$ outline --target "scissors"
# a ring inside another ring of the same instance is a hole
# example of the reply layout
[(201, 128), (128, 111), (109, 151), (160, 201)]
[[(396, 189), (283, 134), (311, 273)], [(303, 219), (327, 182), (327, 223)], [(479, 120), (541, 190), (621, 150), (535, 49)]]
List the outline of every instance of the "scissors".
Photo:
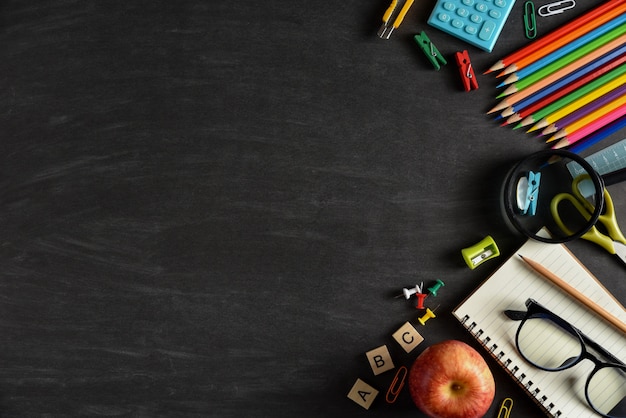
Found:
[[(598, 220), (604, 227), (608, 235), (603, 234), (594, 226), (581, 237), (601, 246), (611, 254), (616, 255), (626, 266), (626, 239), (619, 227), (617, 222), (613, 203), (609, 193), (605, 187), (604, 192), (604, 212), (599, 216)], [(551, 211), (556, 223), (565, 233), (572, 234), (570, 230), (565, 226), (559, 214), (558, 209), (559, 204), (565, 200), (569, 201), (584, 218), (589, 220), (596, 208), (582, 194), (579, 186), (588, 176), (579, 176), (573, 181), (572, 186), (573, 194), (565, 193), (561, 193), (555, 196), (551, 203)]]

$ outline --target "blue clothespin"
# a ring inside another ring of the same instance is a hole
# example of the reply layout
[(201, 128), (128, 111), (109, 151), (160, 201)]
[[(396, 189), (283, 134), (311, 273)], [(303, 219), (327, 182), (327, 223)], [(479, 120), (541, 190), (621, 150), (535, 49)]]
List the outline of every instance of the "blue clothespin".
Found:
[(541, 173), (536, 173), (529, 171), (527, 179), (527, 186), (526, 195), (524, 199), (523, 204), (521, 208), (523, 214), (528, 214), (534, 216), (536, 212), (540, 181), (541, 177)]
[(436, 70), (440, 70), (441, 65), (445, 65), (448, 63), (436, 47), (430, 40), (423, 30), (421, 33), (414, 36), (414, 40), (419, 46), (427, 57)]

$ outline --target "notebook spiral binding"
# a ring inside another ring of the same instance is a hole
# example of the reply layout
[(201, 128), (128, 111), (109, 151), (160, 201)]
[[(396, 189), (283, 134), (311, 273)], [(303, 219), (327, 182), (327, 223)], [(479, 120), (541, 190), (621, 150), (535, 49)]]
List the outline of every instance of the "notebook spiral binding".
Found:
[(470, 322), (470, 317), (466, 314), (460, 322), (484, 348), (485, 347), (492, 357), (503, 366), (508, 373), (517, 380), (519, 386), (525, 389), (531, 396), (535, 403), (550, 415), (556, 418), (561, 417), (562, 413), (561, 411), (552, 412), (555, 406), (553, 403), (548, 403), (548, 398), (544, 395), (540, 395), (541, 390), (538, 387), (532, 388), (533, 382), (529, 380), (524, 382), (526, 375), (523, 373), (517, 375), (520, 370), (518, 366), (511, 364), (514, 362), (509, 358), (505, 358), (506, 354), (502, 351), (497, 352), (498, 347), (497, 344), (490, 345), (491, 339), (489, 336), (482, 337), (484, 333), (483, 329), (474, 330), (477, 326), (476, 322)]

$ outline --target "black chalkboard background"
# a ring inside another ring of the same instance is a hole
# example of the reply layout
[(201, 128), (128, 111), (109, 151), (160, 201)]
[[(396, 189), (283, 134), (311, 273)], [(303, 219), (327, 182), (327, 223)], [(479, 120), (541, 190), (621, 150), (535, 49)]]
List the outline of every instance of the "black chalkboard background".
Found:
[[(403, 24), (387, 41), (375, 36), (388, 3), (383, 0), (309, 1), (108, 1), (0, 1), (0, 266), (0, 416), (215, 417), (422, 416), (404, 391), (394, 405), (385, 404), (384, 393), (394, 373), (373, 376), (364, 353), (385, 343), (397, 365), (408, 365), (428, 345), (447, 339), (461, 339), (480, 349), (451, 315), (451, 310), (524, 241), (503, 224), (498, 201), (503, 174), (514, 161), (546, 146), (533, 136), (501, 126), (484, 113), (495, 105), (497, 78), (481, 74), (498, 59), (526, 44), (522, 21), (523, 2), (518, 1), (494, 51), (489, 55), (425, 24), (435, 1), (416, 2)], [(446, 284), (437, 297), (437, 317), (419, 329), (426, 341), (407, 355), (390, 336), (406, 321), (415, 322), (419, 313), (402, 299), (393, 299), (402, 287), (440, 279)], [(569, 247), (621, 302), (626, 296), (623, 267), (600, 248), (581, 240)], [(495, 417), (497, 406), (506, 396), (514, 398), (513, 417), (538, 416), (539, 410), (489, 358), (497, 383), (496, 399), (488, 416)], [(502, 256), (470, 271), (459, 251), (491, 234), (502, 250)], [(479, 78), (480, 90), (465, 93), (452, 54), (467, 48)], [(384, 392), (368, 412), (349, 400), (346, 395), (358, 377)], [(449, 62), (439, 71), (434, 70), (411, 37), (424, 29)], [(581, 0), (573, 11), (538, 21), (540, 35), (598, 4)], [(610, 186), (621, 222), (626, 228), (626, 185)], [(600, 144), (609, 145), (625, 137), (623, 131)]]

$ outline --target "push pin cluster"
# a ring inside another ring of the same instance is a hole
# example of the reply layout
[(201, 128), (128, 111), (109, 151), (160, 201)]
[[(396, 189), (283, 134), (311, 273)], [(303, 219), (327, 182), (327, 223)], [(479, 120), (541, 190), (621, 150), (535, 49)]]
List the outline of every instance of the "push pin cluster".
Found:
[(397, 296), (399, 297), (403, 295), (406, 300), (410, 300), (413, 295), (416, 299), (416, 309), (426, 309), (425, 314), (417, 320), (424, 326), (425, 322), (431, 318), (435, 318), (434, 310), (425, 307), (424, 302), (429, 296), (436, 297), (441, 287), (446, 286), (443, 281), (438, 279), (433, 285), (427, 288), (427, 293), (422, 292), (424, 286), (423, 282), (420, 284), (410, 288), (402, 288), (402, 295)]

